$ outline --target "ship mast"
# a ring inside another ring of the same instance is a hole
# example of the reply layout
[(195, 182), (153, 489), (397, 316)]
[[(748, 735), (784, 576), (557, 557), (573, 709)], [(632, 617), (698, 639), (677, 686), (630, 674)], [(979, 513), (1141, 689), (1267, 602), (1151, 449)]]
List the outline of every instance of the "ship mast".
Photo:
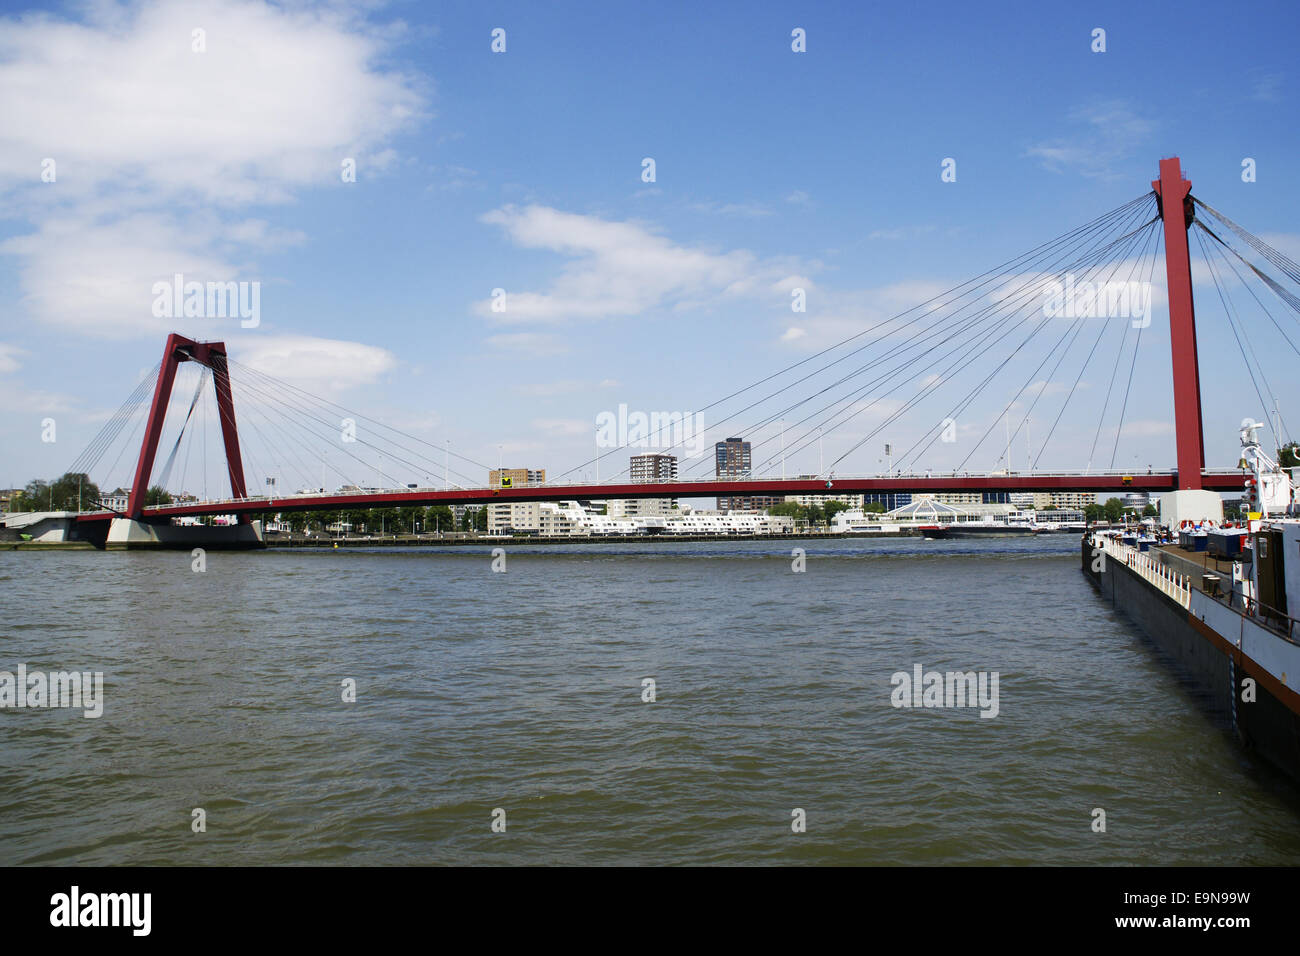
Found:
[(1277, 463), (1265, 453), (1259, 442), (1259, 430), (1265, 426), (1248, 418), (1243, 420), (1240, 431), (1242, 450), (1241, 467), (1251, 472), (1251, 476), (1247, 478), (1247, 501), (1250, 511), (1257, 511), (1262, 518), (1288, 514), (1293, 510), (1291, 478)]

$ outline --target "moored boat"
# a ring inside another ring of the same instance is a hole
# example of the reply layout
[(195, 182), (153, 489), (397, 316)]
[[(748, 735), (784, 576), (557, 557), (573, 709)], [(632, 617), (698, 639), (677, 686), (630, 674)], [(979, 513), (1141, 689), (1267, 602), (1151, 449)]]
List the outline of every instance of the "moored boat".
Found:
[[(1241, 430), (1249, 520), (1246, 532), (1208, 548), (1206, 531), (1186, 533), (1167, 544), (1127, 545), (1118, 531), (1096, 531), (1083, 536), (1082, 567), (1092, 582), (1166, 654), (1174, 669), (1198, 684), (1213, 708), (1246, 746), (1300, 782), (1300, 624), (1290, 611), (1300, 612), (1300, 520), (1289, 475), (1265, 454), (1258, 443), (1258, 424), (1246, 421)], [(1176, 491), (1161, 499), (1162, 518), (1178, 529), (1185, 522), (1203, 527), (1222, 525), (1222, 503), (1218, 496), (1205, 491)]]

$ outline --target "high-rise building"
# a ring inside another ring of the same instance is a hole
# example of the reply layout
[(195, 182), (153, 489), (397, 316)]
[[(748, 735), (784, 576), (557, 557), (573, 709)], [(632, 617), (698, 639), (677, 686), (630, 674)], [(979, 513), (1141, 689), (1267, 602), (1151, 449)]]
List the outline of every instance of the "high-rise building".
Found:
[[(749, 476), (752, 469), (751, 444), (738, 437), (715, 443), (715, 476), (721, 478), (744, 478)], [(730, 510), (748, 510), (747, 506), (748, 502), (742, 497), (729, 497), (716, 498), (716, 509), (723, 512)]]
[(1054, 509), (1059, 510), (1083, 510), (1090, 505), (1097, 503), (1097, 494), (1089, 492), (1037, 492), (1032, 495), (1032, 506), (1038, 510)]
[(1127, 492), (1122, 497), (1123, 506), (1127, 510), (1142, 512), (1150, 503), (1150, 494), (1144, 491), (1137, 491), (1135, 492)]
[[(738, 479), (751, 477), (752, 467), (751, 443), (736, 436), (715, 444), (715, 477), (728, 478)], [(716, 505), (718, 511), (749, 511), (765, 509), (782, 502), (782, 498), (778, 496), (737, 495), (717, 498)]]
[[(506, 532), (513, 528), (519, 530), (529, 530), (537, 528), (537, 515), (535, 505), (531, 508), (525, 504), (506, 502), (488, 504), (488, 532)], [(516, 468), (512, 469), (492, 469), (489, 473), (489, 486), (493, 488), (537, 486), (544, 484), (546, 479), (545, 469)]]
[[(507, 487), (538, 486), (545, 483), (546, 477), (545, 469), (536, 470), (525, 468), (518, 468), (514, 469), (492, 469), (489, 473), (489, 486), (494, 488)], [(507, 479), (510, 484), (503, 484), (503, 479)]]
[(904, 492), (873, 492), (862, 494), (863, 507), (870, 504), (878, 504), (884, 507), (884, 511), (890, 511), (911, 503), (913, 499), (913, 494)]
[(675, 480), (678, 476), (678, 462), (675, 455), (661, 453), (631, 455), (629, 471), (631, 483), (636, 483)]
[[(650, 453), (630, 456), (629, 475), (630, 483), (656, 483), (675, 480), (678, 476), (678, 463), (675, 455), (660, 453)], [(610, 499), (607, 503), (607, 516), (614, 517), (666, 516), (675, 513), (677, 506), (676, 498), (646, 498), (642, 499)]]

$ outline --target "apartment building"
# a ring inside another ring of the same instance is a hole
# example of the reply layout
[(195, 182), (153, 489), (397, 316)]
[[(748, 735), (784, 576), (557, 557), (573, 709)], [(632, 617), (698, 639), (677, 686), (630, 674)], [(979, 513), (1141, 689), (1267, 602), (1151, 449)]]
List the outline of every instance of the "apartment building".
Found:
[[(675, 455), (660, 453), (631, 455), (629, 467), (629, 483), (655, 483), (676, 480), (678, 476), (678, 461)], [(674, 498), (649, 498), (645, 499), (610, 499), (607, 503), (607, 514), (611, 517), (629, 517), (666, 516), (676, 513), (678, 501)]]
[[(739, 479), (752, 477), (752, 458), (751, 443), (738, 436), (715, 444), (715, 477)], [(783, 497), (759, 495), (741, 496), (717, 497), (716, 505), (718, 512), (764, 510), (782, 502)]]
[[(488, 533), (506, 533), (511, 530), (526, 531), (536, 531), (539, 527), (540, 515), (536, 503), (507, 501), (484, 506), (488, 509)], [(489, 487), (498, 488), (536, 487), (544, 484), (546, 479), (546, 469), (515, 468), (511, 469), (492, 469), (489, 473)]]

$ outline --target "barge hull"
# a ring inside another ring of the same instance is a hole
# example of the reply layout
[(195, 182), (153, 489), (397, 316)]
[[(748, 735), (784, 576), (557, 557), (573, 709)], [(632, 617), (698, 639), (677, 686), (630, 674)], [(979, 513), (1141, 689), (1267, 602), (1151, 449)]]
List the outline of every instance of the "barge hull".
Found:
[[(1241, 743), (1294, 780), (1300, 783), (1300, 696), (1288, 684), (1300, 677), (1300, 649), (1241, 613), (1191, 587), (1188, 608), (1156, 587), (1125, 563), (1095, 549), (1086, 535), (1081, 542), (1081, 569), (1106, 600), (1131, 621), (1166, 657), (1178, 674), (1195, 686), (1199, 700), (1226, 728), (1230, 726)], [(1248, 682), (1253, 682), (1253, 701), (1244, 699)], [(1268, 657), (1271, 668), (1260, 662)]]

